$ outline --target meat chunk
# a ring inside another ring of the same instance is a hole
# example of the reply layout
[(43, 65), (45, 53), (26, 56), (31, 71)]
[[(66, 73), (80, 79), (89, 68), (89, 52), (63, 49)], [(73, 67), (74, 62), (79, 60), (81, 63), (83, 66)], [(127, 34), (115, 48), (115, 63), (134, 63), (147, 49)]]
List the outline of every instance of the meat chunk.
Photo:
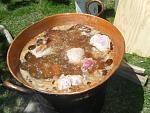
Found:
[(90, 44), (94, 46), (100, 51), (105, 51), (110, 50), (110, 44), (111, 42), (108, 36), (99, 34), (95, 34), (95, 35), (91, 37), (90, 42)]
[(36, 48), (32, 50), (31, 51), (32, 54), (36, 56), (36, 58), (38, 58), (49, 55), (53, 53), (53, 49), (50, 47), (47, 48), (46, 45), (42, 45), (40, 46), (39, 46)]
[(57, 82), (58, 82), (58, 89), (61, 90), (70, 88), (72, 86), (76, 86), (82, 84), (82, 79), (81, 75), (66, 75), (68, 76), (61, 75), (61, 77), (59, 78)]
[(69, 60), (69, 63), (78, 64), (80, 63), (83, 57), (84, 53), (84, 49), (80, 48), (73, 48), (67, 51), (67, 56)]
[(82, 70), (85, 71), (86, 71), (92, 68), (94, 64), (94, 60), (91, 58), (84, 58), (82, 62)]

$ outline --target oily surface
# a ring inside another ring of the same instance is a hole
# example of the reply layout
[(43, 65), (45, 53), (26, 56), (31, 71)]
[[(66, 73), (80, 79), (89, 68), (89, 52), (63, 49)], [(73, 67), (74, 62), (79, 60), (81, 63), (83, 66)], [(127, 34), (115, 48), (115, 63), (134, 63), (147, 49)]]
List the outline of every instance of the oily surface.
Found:
[[(103, 70), (103, 75), (106, 75), (108, 71), (105, 68), (113, 63), (113, 59), (108, 59), (104, 61), (104, 56), (108, 56), (102, 53), (101, 57), (95, 58), (92, 53), (92, 47), (94, 47), (89, 44), (90, 38), (90, 37), (99, 31), (97, 31), (92, 28), (86, 26), (80, 25), (76, 25), (72, 26), (68, 29), (63, 30), (59, 29), (49, 29), (40, 34), (36, 37), (33, 38), (24, 48), (20, 57), (22, 64), (21, 62), (20, 68), (21, 72), (25, 79), (33, 85), (33, 87), (38, 87), (38, 89), (51, 90), (57, 90), (57, 86), (56, 86), (55, 82), (62, 74), (67, 75), (79, 75), (83, 76), (82, 68), (81, 70), (82, 65), (81, 63), (77, 64), (73, 64), (68, 62), (68, 59), (66, 55), (66, 51), (72, 48), (80, 48), (84, 49), (85, 52), (84, 57), (87, 58), (93, 58), (94, 62), (94, 64), (92, 68), (87, 72), (89, 72), (87, 76), (90, 76), (90, 80), (84, 84), (80, 86), (72, 86), (71, 91), (76, 91), (80, 89), (84, 89), (86, 85), (86, 87), (91, 84), (91, 82), (95, 81), (95, 82), (101, 79), (103, 79), (96, 76), (92, 76), (95, 70)], [(41, 57), (38, 58), (30, 52), (36, 48), (40, 49), (38, 50), (44, 50), (47, 48), (51, 48), (52, 50), (50, 55), (48, 55)], [(113, 46), (111, 42), (111, 50), (113, 50)], [(43, 41), (45, 41), (44, 45)], [(81, 34), (84, 33), (84, 35)]]

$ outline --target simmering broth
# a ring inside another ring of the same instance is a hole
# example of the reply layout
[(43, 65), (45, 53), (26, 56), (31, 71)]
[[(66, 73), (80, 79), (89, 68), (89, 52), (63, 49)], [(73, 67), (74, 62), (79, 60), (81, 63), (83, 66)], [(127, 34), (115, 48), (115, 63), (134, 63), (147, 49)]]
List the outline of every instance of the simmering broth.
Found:
[(107, 76), (107, 73), (112, 69), (114, 52), (113, 48), (113, 44), (110, 38), (106, 35), (97, 30), (92, 27), (84, 25), (79, 24), (75, 25), (71, 25), (57, 26), (51, 29), (46, 30), (37, 36), (32, 38), (26, 45), (23, 49), (20, 56), (21, 65), (20, 66), (20, 71), (24, 79), (29, 83), (35, 88), (39, 90), (42, 90), (50, 92), (75, 92), (90, 87), (91, 84), (97, 83), (102, 80), (104, 76)]

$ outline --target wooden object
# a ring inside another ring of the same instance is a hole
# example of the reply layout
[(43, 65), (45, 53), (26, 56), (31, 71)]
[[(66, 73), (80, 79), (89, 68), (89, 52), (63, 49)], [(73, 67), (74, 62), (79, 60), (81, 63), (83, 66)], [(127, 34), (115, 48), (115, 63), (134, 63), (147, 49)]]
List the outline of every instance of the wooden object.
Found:
[(123, 63), (121, 64), (119, 69), (124, 70), (128, 72), (133, 72), (137, 74), (144, 75), (145, 73), (145, 69), (131, 64), (127, 63)]
[(125, 63), (122, 63), (117, 71), (116, 70), (117, 75), (118, 75), (127, 79), (139, 85), (145, 86), (147, 82), (148, 78), (147, 74), (146, 76), (145, 73), (145, 69), (140, 67), (138, 67), (134, 65), (127, 63), (123, 62)]
[(118, 70), (117, 72), (119, 76), (123, 77), (139, 85), (145, 86), (148, 79), (148, 78), (147, 74), (146, 76), (142, 76), (138, 74), (134, 73), (132, 73), (122, 70)]
[(115, 0), (115, 8), (114, 8), (116, 12), (118, 4), (119, 0)]
[(126, 52), (131, 53), (135, 53), (141, 56), (145, 57), (149, 57), (150, 55), (150, 50), (149, 52), (150, 46), (150, 37), (149, 39), (150, 33), (150, 0), (119, 0), (119, 1), (115, 18), (114, 23), (114, 24), (121, 32), (125, 39), (126, 48)]

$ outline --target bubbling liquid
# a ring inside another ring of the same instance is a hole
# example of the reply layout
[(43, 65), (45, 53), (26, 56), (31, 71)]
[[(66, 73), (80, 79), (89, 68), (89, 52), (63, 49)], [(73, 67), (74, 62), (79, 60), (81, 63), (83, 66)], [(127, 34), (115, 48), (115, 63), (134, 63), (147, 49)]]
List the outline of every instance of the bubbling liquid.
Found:
[(101, 81), (107, 74), (112, 68), (113, 64), (114, 48), (113, 44), (111, 40), (108, 36), (93, 28), (92, 27), (79, 24), (75, 25), (71, 25), (57, 26), (51, 29), (48, 29), (30, 40), (25, 46), (22, 51), (20, 57), (21, 64), (20, 65), (20, 72), (25, 80), (33, 87), (36, 89), (49, 92), (74, 92), (86, 89), (92, 85)]

